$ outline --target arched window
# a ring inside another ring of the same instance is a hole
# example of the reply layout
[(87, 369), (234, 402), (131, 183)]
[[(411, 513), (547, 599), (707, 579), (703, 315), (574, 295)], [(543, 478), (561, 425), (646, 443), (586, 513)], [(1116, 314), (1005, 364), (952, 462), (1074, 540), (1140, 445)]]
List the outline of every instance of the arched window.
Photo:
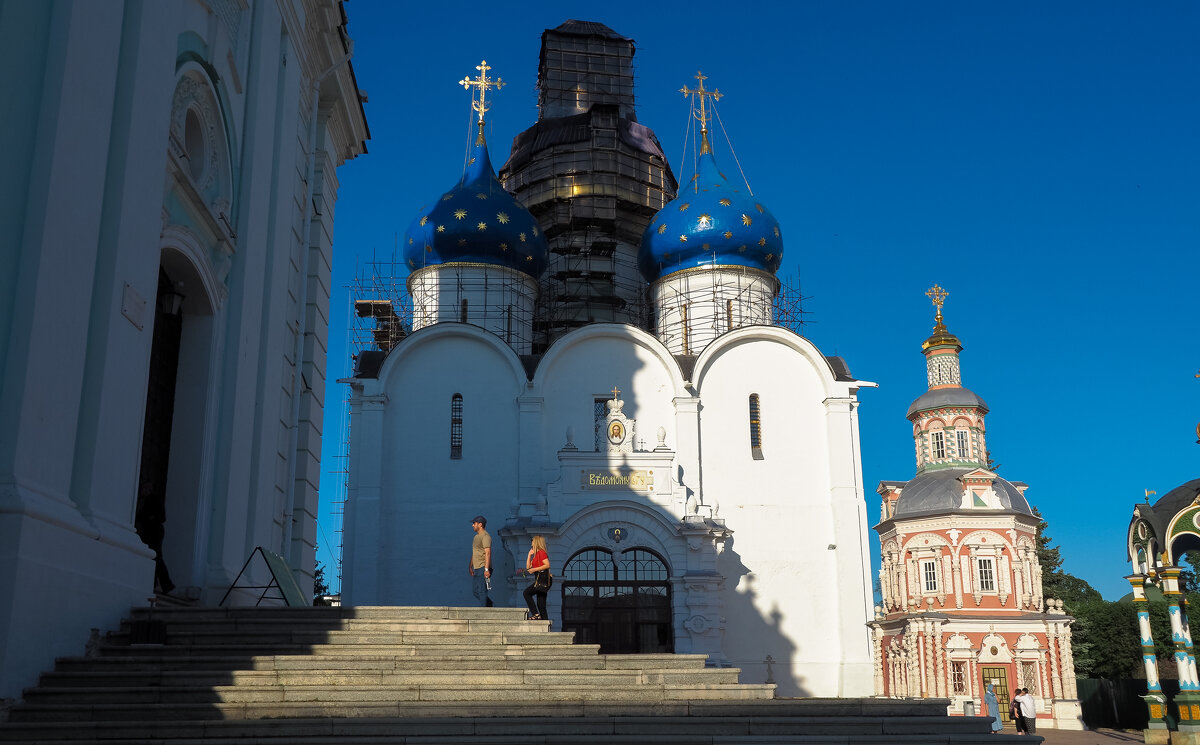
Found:
[(602, 653), (648, 653), (673, 651), (670, 574), (666, 562), (654, 552), (644, 548), (629, 548), (615, 558), (611, 551), (600, 548), (588, 548), (574, 554), (564, 565), (562, 577), (562, 598), (563, 630), (575, 632), (575, 643), (600, 644)]
[(452, 396), (451, 407), (451, 440), (450, 455), (451, 459), (462, 459), (463, 432), (463, 399), (462, 395), (457, 393)]
[(944, 432), (938, 431), (932, 433), (932, 445), (933, 457), (937, 459), (944, 459), (946, 456)]
[(761, 412), (760, 400), (758, 394), (750, 394), (749, 399), (750, 446), (751, 444), (752, 455), (754, 459), (763, 459), (762, 449)]

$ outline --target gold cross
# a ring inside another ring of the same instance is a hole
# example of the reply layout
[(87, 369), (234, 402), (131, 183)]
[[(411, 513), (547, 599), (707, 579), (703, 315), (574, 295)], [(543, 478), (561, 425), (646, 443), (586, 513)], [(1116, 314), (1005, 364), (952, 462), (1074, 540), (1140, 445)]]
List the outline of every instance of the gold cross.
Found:
[(612, 390), (614, 400), (618, 400), (617, 399), (619, 395), (620, 391), (617, 387), (613, 386), (615, 387)]
[(949, 293), (936, 284), (924, 293), (930, 297), (937, 310), (935, 319), (937, 323), (942, 323), (942, 306)]
[(701, 122), (702, 142), (701, 154), (711, 152), (707, 138), (707, 123), (708, 119), (706, 109), (705, 98), (711, 98), (715, 101), (720, 99), (722, 95), (718, 89), (708, 90), (704, 89), (704, 81), (708, 78), (698, 71), (696, 75), (698, 82), (698, 88), (692, 89), (686, 85), (679, 91), (686, 96), (695, 95), (699, 97), (700, 109), (697, 115), (693, 109), (693, 115)]
[(484, 59), (476, 68), (480, 73), (475, 80), (465, 77), (459, 83), (469, 90), (473, 87), (478, 89), (478, 101), (475, 100), (475, 92), (472, 90), (472, 107), (479, 115), (479, 123), (484, 122), (484, 113), (490, 108), (486, 101), (487, 90), (494, 88), (498, 90), (505, 84), (500, 78), (490, 79), (487, 74), (491, 68)]

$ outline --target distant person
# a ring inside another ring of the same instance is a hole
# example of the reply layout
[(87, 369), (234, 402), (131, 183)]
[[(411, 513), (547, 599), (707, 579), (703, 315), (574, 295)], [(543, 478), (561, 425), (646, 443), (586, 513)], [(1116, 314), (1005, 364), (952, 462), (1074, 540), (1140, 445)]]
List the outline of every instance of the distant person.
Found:
[(1022, 715), (1021, 703), (1020, 698), (1024, 690), (1019, 688), (1014, 691), (1012, 699), (1010, 703), (1010, 713), (1018, 734), (1026, 734), (1025, 725), (1025, 721)]
[(1026, 688), (1018, 698), (1020, 704), (1024, 725), (1025, 733), (1031, 735), (1036, 734), (1036, 702), (1031, 694), (1030, 689)]
[(547, 620), (548, 616), (546, 605), (548, 592), (551, 584), (550, 562), (546, 548), (544, 536), (538, 535), (531, 538), (531, 547), (528, 553), (524, 572), (532, 575), (534, 579), (529, 586), (525, 589), (523, 594), (528, 607), (531, 620)]
[(472, 544), (472, 549), (469, 567), (469, 573), (473, 579), (473, 593), (481, 606), (488, 607), (494, 605), (488, 594), (490, 587), (491, 565), (491, 536), (486, 530), (487, 519), (482, 516), (476, 516), (472, 521), (472, 527), (475, 533)]
[(1003, 728), (998, 700), (994, 689), (994, 685), (989, 683), (987, 686), (984, 697), (987, 708), (987, 713), (992, 717), (991, 730), (993, 734)]

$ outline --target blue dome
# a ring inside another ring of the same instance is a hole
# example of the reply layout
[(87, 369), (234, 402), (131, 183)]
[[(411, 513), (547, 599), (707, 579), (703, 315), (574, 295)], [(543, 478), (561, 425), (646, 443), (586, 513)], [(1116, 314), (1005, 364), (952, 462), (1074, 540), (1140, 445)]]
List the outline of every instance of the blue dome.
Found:
[(659, 211), (644, 232), (639, 257), (639, 269), (648, 282), (679, 271), (698, 267), (728, 265), (748, 267), (774, 274), (781, 264), (783, 243), (778, 222), (767, 209), (750, 194), (732, 185), (720, 171), (711, 153), (701, 154), (697, 172), (690, 184), (680, 190), (680, 195)]
[(507, 267), (537, 278), (546, 268), (548, 257), (547, 243), (535, 218), (502, 187), (496, 178), (481, 129), (472, 150), (463, 178), (431, 207), (423, 207), (406, 232), (402, 256), (409, 271), (450, 263), (478, 263)]

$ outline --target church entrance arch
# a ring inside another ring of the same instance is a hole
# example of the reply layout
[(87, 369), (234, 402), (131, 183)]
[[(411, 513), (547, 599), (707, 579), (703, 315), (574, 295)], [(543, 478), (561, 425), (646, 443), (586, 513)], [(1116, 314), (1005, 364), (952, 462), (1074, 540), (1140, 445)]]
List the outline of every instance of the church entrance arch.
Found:
[(642, 546), (626, 549), (617, 554), (604, 548), (590, 547), (575, 553), (564, 565), (561, 588), (563, 629), (574, 632), (576, 643), (599, 643), (601, 653), (638, 653), (673, 652), (672, 605), (669, 566), (660, 555)]

